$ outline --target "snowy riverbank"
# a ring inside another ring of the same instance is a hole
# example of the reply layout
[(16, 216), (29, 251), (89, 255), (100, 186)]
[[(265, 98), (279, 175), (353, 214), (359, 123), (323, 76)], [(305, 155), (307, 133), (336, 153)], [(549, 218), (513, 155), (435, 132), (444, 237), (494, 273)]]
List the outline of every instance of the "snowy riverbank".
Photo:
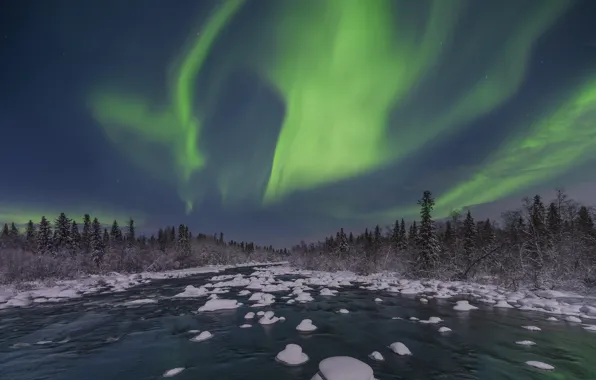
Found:
[(23, 283), (16, 285), (6, 285), (0, 286), (0, 309), (29, 306), (36, 304), (50, 302), (58, 302), (91, 294), (101, 294), (121, 292), (138, 285), (144, 284), (154, 280), (159, 280), (173, 278), (181, 278), (204, 273), (215, 273), (234, 268), (266, 266), (287, 264), (287, 262), (264, 263), (254, 262), (234, 265), (217, 265), (160, 272), (146, 272), (131, 274), (125, 274), (113, 272), (105, 275), (90, 275), (71, 280), (55, 280)]
[[(514, 308), (524, 311), (538, 311), (556, 315), (577, 317), (587, 319), (596, 319), (596, 298), (583, 296), (575, 293), (548, 290), (534, 291), (527, 290), (509, 291), (496, 286), (462, 282), (445, 282), (434, 280), (423, 281), (401, 279), (390, 273), (386, 273), (363, 276), (347, 272), (338, 272), (334, 273), (300, 270), (286, 266), (286, 261), (277, 263), (249, 263), (232, 266), (211, 266), (161, 272), (149, 272), (137, 274), (125, 274), (113, 273), (106, 275), (93, 275), (74, 280), (56, 281), (51, 284), (45, 283), (28, 283), (19, 287), (7, 286), (0, 288), (0, 309), (12, 307), (22, 307), (44, 302), (57, 302), (90, 294), (119, 292), (155, 280), (185, 277), (203, 273), (214, 273), (233, 268), (257, 266), (268, 266), (264, 268), (258, 268), (250, 277), (238, 275), (216, 276), (211, 279), (211, 283), (198, 288), (188, 289), (187, 294), (180, 294), (179, 297), (198, 297), (214, 294), (221, 294), (231, 287), (244, 287), (247, 293), (259, 291), (251, 295), (260, 297), (260, 304), (274, 303), (275, 297), (272, 293), (289, 291), (297, 297), (286, 302), (309, 302), (313, 299), (310, 293), (313, 289), (308, 286), (324, 287), (318, 292), (324, 296), (333, 296), (340, 288), (349, 286), (389, 294), (419, 297), (421, 302), (427, 302), (432, 299), (459, 299), (463, 297), (477, 304), (483, 304), (498, 308)], [(282, 281), (275, 278), (281, 275), (297, 275), (305, 278), (292, 281)], [(468, 306), (458, 304), (460, 308)]]

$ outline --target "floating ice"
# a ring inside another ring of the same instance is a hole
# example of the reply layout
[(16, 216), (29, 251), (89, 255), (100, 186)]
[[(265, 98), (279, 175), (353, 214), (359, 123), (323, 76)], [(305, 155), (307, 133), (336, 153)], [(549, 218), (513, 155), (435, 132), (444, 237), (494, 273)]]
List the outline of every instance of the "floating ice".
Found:
[(314, 331), (318, 328), (316, 326), (312, 324), (312, 320), (308, 319), (305, 319), (300, 322), (300, 323), (296, 328), (296, 330), (303, 332), (309, 332)]
[(548, 317), (547, 320), (550, 321), (557, 321), (559, 320), (555, 317), (551, 316), (552, 317)]
[(528, 346), (535, 345), (535, 342), (528, 340), (523, 340), (521, 341), (516, 341), (515, 343), (519, 345), (524, 345)]
[(209, 294), (209, 290), (204, 287), (201, 287), (197, 288), (191, 285), (189, 285), (185, 287), (184, 291), (175, 295), (174, 297), (179, 298), (186, 298), (201, 297), (205, 296)]
[(198, 335), (190, 339), (190, 341), (195, 342), (201, 342), (209, 339), (213, 337), (213, 335), (208, 331), (203, 331)]
[(492, 307), (501, 308), (514, 308), (513, 306), (509, 304), (506, 300), (500, 300)]
[(221, 299), (212, 299), (208, 301), (202, 306), (197, 310), (201, 312), (205, 311), (209, 311), (226, 310), (233, 309), (237, 308), (242, 305), (235, 300)]
[(239, 328), (249, 328), (253, 326), (249, 324), (244, 324), (239, 326), (241, 327)]
[(466, 311), (478, 309), (478, 307), (468, 304), (470, 303), (466, 300), (459, 300), (461, 301), (457, 301), (456, 304), (453, 308), (453, 310), (460, 311)]
[(439, 333), (445, 333), (453, 331), (449, 328), (444, 326), (442, 328), (441, 326), (438, 330)]
[(435, 324), (439, 323), (443, 321), (441, 318), (432, 316), (434, 317), (431, 317), (427, 320), (421, 320), (418, 322), (425, 324)]
[(382, 302), (383, 300), (379, 298), (375, 298), (374, 301), (377, 302)]
[(302, 303), (309, 302), (314, 300), (312, 296), (308, 293), (307, 292), (303, 292), (299, 294), (298, 295), (295, 300)]
[(544, 370), (554, 370), (555, 367), (546, 363), (541, 362), (537, 361), (526, 361), (525, 364), (526, 364), (533, 367)]
[(313, 376), (311, 380), (374, 380), (373, 371), (371, 367), (367, 364), (354, 358), (345, 356), (325, 358), (319, 364), (319, 372)]
[(279, 318), (275, 316), (273, 311), (268, 311), (264, 313), (262, 318), (259, 319), (259, 324), (263, 325), (267, 325), (275, 323), (280, 320), (279, 319)]
[(277, 354), (276, 359), (284, 364), (292, 366), (299, 365), (307, 362), (309, 358), (306, 354), (302, 352), (302, 348), (298, 345), (294, 344), (287, 344), (285, 349), (281, 351)]
[(384, 361), (382, 354), (377, 351), (374, 351), (368, 356), (372, 359), (378, 361)]
[(400, 342), (393, 342), (389, 347), (393, 352), (399, 355), (403, 356), (408, 355), (412, 355), (411, 351), (402, 343)]
[(323, 296), (335, 296), (335, 293), (337, 293), (337, 291), (333, 291), (327, 288), (322, 288), (320, 291), (320, 295)]
[(340, 309), (339, 308), (338, 313), (345, 314), (346, 314), (350, 312), (346, 309)]
[(420, 298), (420, 302), (425, 304), (428, 303), (428, 299), (424, 298)]
[(124, 305), (127, 306), (132, 306), (148, 304), (152, 304), (157, 303), (157, 301), (153, 299), (136, 299), (138, 300), (133, 300), (125, 302)]
[(541, 331), (541, 328), (540, 328), (536, 326), (522, 326), (522, 328), (532, 331)]
[(181, 367), (177, 367), (179, 368), (174, 368), (166, 371), (162, 376), (165, 377), (172, 377), (180, 373), (185, 369)]
[(254, 318), (255, 314), (254, 312), (249, 312), (243, 317), (246, 319), (250, 319)]
[(582, 323), (582, 320), (580, 318), (573, 316), (569, 315), (571, 316), (568, 316), (564, 319), (568, 322), (577, 323)]

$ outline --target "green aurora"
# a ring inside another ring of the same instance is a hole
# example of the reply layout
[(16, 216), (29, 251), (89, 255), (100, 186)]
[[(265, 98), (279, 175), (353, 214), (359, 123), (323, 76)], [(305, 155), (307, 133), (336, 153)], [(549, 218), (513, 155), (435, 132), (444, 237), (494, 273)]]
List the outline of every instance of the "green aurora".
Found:
[[(474, 121), (497, 110), (517, 94), (524, 81), (534, 45), (574, 3), (570, 0), (549, 0), (487, 4), (484, 10), (474, 13), (474, 0), (423, 1), (416, 7), (409, 1), (311, 0), (278, 2), (271, 32), (274, 37), (273, 55), (262, 59), (262, 80), (275, 91), (285, 105), (285, 114), (271, 159), (260, 164), (270, 169), (268, 178), (255, 175), (256, 184), (244, 187), (230, 185), (240, 181), (233, 176), (246, 176), (242, 162), (233, 163), (234, 170), (219, 170), (209, 159), (213, 147), (201, 135), (205, 128), (212, 128), (204, 116), (210, 111), (200, 104), (196, 95), (209, 86), (199, 80), (202, 68), (223, 30), (233, 22), (241, 9), (249, 5), (240, 0), (220, 1), (189, 48), (177, 59), (168, 106), (156, 104), (154, 96), (144, 96), (124, 88), (103, 83), (90, 91), (89, 104), (93, 115), (112, 142), (127, 152), (133, 160), (164, 180), (174, 180), (188, 213), (208, 185), (220, 190), (222, 197), (250, 198), (264, 208), (274, 207), (294, 194), (312, 191), (392, 167), (398, 174), (409, 158), (438, 145), (448, 135), (463, 131)], [(527, 125), (511, 116), (511, 123), (519, 126), (470, 178), (437, 195), (439, 216), (446, 216), (451, 210), (498, 200), (556, 177), (575, 164), (583, 161), (594, 147), (588, 116), (596, 107), (596, 81), (590, 80), (581, 85), (553, 114)], [(155, 145), (167, 149), (171, 157), (162, 168), (151, 165)], [(413, 208), (384, 210), (373, 215), (388, 220), (398, 215), (415, 215)], [(198, 186), (193, 179), (208, 168), (215, 178)], [(346, 204), (343, 214), (357, 217)], [(337, 208), (319, 212), (337, 216)], [(255, 32), (254, 45), (262, 43)], [(255, 194), (247, 189), (263, 189)], [(469, 23), (470, 13), (477, 16)], [(244, 57), (247, 62), (258, 58)]]

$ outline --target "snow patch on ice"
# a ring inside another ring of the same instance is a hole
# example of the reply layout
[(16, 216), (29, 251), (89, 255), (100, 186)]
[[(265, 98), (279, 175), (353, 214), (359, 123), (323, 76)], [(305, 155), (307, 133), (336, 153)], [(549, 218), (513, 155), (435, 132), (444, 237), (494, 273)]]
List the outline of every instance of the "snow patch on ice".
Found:
[(276, 359), (280, 362), (287, 365), (294, 366), (303, 364), (309, 360), (308, 356), (302, 352), (302, 348), (296, 344), (287, 344), (285, 349), (281, 351), (277, 354)]

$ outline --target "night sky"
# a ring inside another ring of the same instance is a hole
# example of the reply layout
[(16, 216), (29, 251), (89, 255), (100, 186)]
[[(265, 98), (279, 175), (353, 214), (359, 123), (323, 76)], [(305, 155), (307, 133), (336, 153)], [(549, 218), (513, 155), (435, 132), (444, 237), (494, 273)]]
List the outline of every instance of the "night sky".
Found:
[(521, 197), (539, 192), (550, 197), (555, 187), (563, 187), (579, 201), (596, 202), (596, 1), (536, 0), (415, 0), (227, 0), (93, 0), (3, 0), (0, 18), (0, 153), (2, 159), (0, 187), (0, 221), (21, 223), (63, 211), (74, 218), (90, 212), (106, 223), (131, 216), (147, 231), (164, 225), (186, 223), (195, 231), (225, 232), (227, 237), (281, 245), (321, 237), (341, 227), (352, 230), (417, 216), (416, 201), (427, 188), (437, 197), (436, 217), (446, 217), (452, 210), (471, 207), (477, 215), (498, 217), (502, 208), (515, 207)]

